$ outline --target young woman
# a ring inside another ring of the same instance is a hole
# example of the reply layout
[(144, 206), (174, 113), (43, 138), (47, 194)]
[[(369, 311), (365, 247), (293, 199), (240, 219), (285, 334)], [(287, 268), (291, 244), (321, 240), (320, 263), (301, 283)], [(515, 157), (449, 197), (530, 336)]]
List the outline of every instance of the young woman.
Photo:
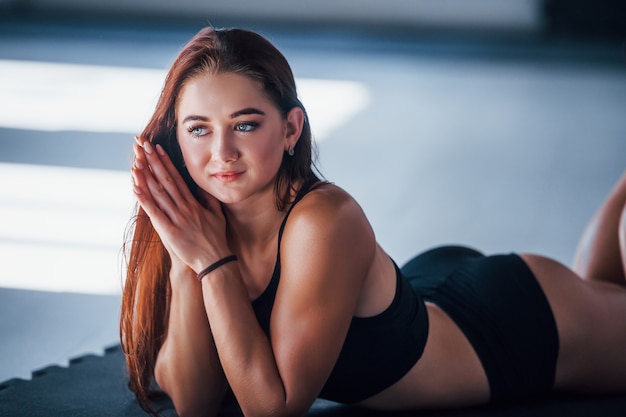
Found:
[(376, 242), (373, 232), (359, 205), (341, 188), (318, 179), (312, 168), (311, 133), (304, 107), (298, 100), (293, 76), (286, 60), (268, 41), (251, 31), (206, 29), (199, 32), (183, 49), (170, 70), (152, 119), (134, 145), (135, 157), (132, 172), (139, 206), (129, 244), (128, 266), (122, 306), (121, 333), (132, 388), (143, 407), (152, 412), (149, 397), (154, 381), (172, 400), (180, 416), (215, 415), (227, 391), (231, 390), (246, 416), (303, 416), (317, 397), (384, 410), (466, 406), (494, 401), (512, 401), (555, 388), (583, 392), (626, 392), (626, 227), (623, 214), (626, 203), (626, 175), (622, 178), (588, 230), (574, 271), (546, 257), (524, 254), (485, 256), (467, 247), (441, 247), (419, 255), (400, 270)]

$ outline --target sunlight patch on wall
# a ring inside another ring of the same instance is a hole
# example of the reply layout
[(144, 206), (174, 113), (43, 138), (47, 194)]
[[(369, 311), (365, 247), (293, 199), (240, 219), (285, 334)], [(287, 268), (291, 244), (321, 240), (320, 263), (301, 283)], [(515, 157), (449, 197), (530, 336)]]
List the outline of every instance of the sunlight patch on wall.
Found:
[[(0, 126), (9, 128), (50, 131), (70, 130), (96, 132), (123, 132), (134, 135), (140, 132), (150, 116), (159, 94), (166, 74), (163, 70), (40, 62), (0, 60), (0, 95), (3, 99), (0, 110)], [(300, 98), (307, 109), (316, 141), (325, 140), (334, 129), (368, 106), (370, 98), (368, 90), (363, 84), (351, 81), (312, 79), (297, 79)]]
[(130, 174), (114, 171), (0, 163), (0, 222), (0, 256), (4, 270), (0, 277), (0, 287), (30, 289), (34, 290), (113, 294), (121, 292), (121, 250), (126, 226), (131, 218), (134, 202), (131, 190)]

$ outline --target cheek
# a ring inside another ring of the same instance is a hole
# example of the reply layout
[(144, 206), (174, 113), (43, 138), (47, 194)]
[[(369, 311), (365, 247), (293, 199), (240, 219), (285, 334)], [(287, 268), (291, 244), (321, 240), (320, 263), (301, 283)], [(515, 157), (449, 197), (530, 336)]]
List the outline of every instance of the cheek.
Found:
[(284, 151), (283, 147), (272, 146), (270, 147), (266, 147), (258, 152), (259, 157), (259, 161), (270, 171), (277, 171), (280, 166), (282, 162)]
[(285, 144), (283, 139), (284, 133), (280, 130), (275, 130), (268, 134), (263, 142), (263, 145), (259, 145), (257, 151), (267, 163), (270, 163), (276, 167), (279, 167), (285, 154)]

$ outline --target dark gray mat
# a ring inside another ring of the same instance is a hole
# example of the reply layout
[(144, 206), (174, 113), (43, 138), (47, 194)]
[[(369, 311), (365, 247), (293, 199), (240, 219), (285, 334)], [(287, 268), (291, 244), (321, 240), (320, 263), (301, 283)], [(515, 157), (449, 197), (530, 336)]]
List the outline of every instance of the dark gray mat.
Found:
[[(93, 417), (106, 416), (146, 416), (135, 401), (126, 384), (123, 356), (118, 346), (107, 348), (103, 356), (89, 355), (71, 360), (68, 367), (51, 366), (34, 372), (31, 380), (12, 379), (0, 384), (0, 417), (24, 416), (34, 417), (45, 416)], [(429, 411), (393, 413), (398, 416), (414, 416), (463, 417), (486, 416), (626, 416), (626, 396), (600, 396), (592, 397), (584, 396), (572, 397), (553, 394), (548, 397), (513, 405), (480, 407), (469, 409), (441, 411)], [(369, 411), (318, 400), (309, 412), (309, 416), (381, 416), (390, 414)], [(224, 416), (238, 415), (237, 407), (225, 407), (220, 414)], [(161, 401), (166, 416), (175, 415), (171, 405), (166, 401)]]

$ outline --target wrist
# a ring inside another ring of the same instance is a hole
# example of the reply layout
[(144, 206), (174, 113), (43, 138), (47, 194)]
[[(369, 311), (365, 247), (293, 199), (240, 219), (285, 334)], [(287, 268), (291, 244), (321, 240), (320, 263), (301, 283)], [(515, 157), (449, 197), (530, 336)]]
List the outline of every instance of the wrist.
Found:
[(180, 291), (185, 292), (189, 290), (192, 291), (196, 291), (195, 288), (197, 287), (196, 274), (194, 270), (188, 266), (184, 264), (172, 264), (169, 273), (169, 280), (172, 290), (176, 293)]
[(196, 275), (205, 269), (209, 266), (219, 261), (224, 258), (231, 256), (233, 253), (229, 248), (225, 247), (220, 250), (208, 250), (204, 251), (194, 260), (189, 264), (190, 268), (194, 271)]
[(171, 277), (173, 275), (177, 276), (182, 275), (195, 274), (194, 270), (190, 266), (176, 258), (172, 258), (171, 263), (170, 269), (169, 273)]
[(225, 266), (230, 263), (237, 262), (238, 258), (235, 254), (231, 254), (220, 258), (214, 262), (211, 263), (199, 270), (196, 276), (198, 281), (202, 281), (203, 278), (217, 270)]

